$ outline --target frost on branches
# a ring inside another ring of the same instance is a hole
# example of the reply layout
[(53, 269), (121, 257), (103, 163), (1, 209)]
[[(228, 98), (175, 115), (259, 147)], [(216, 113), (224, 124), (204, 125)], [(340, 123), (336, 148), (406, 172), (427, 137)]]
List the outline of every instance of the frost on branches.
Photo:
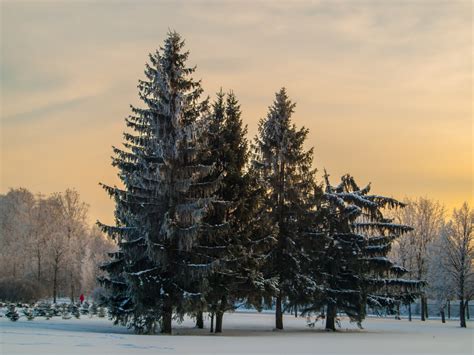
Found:
[(392, 198), (370, 194), (370, 185), (361, 189), (350, 175), (343, 176), (339, 185), (331, 186), (327, 173), (325, 177), (326, 185), (319, 212), (321, 233), (324, 239), (324, 253), (317, 259), (319, 264), (314, 269), (319, 275), (319, 290), (316, 294), (314, 305), (306, 310), (316, 310), (326, 307), (326, 328), (334, 331), (337, 312), (343, 312), (360, 325), (366, 314), (366, 308), (392, 310), (401, 302), (405, 303), (412, 302), (423, 283), (402, 278), (407, 270), (386, 258), (394, 240), (413, 229), (409, 226), (394, 223), (391, 219), (384, 217), (384, 211), (396, 208), (404, 208), (403, 204)]
[(102, 185), (116, 203), (115, 216), (117, 225), (109, 226), (99, 223), (103, 230), (116, 239), (120, 250), (111, 254), (111, 261), (102, 267), (109, 275), (101, 280), (110, 291), (108, 302), (112, 316), (116, 323), (126, 324), (140, 333), (154, 333), (157, 321), (161, 324), (161, 332), (171, 333), (172, 312), (182, 315), (190, 303), (201, 297), (201, 277), (213, 267), (212, 260), (196, 263), (194, 252), (198, 244), (203, 221), (207, 213), (212, 209), (213, 195), (220, 185), (220, 176), (208, 179), (214, 168), (211, 164), (205, 165), (200, 161), (201, 153), (204, 148), (199, 138), (202, 130), (202, 118), (209, 113), (207, 100), (201, 101), (202, 87), (191, 76), (195, 69), (185, 66), (189, 53), (183, 50), (184, 42), (176, 32), (170, 32), (162, 48), (149, 56), (145, 71), (145, 79), (138, 82), (139, 95), (144, 107), (131, 107), (132, 113), (125, 121), (132, 133), (124, 133), (124, 148), (114, 148), (113, 165), (117, 167), (124, 188)]
[(301, 294), (310, 282), (303, 274), (303, 262), (305, 258), (304, 245), (308, 236), (306, 232), (309, 213), (314, 206), (314, 192), (317, 188), (315, 182), (315, 171), (312, 167), (313, 149), (306, 151), (303, 146), (308, 133), (306, 128), (297, 129), (291, 120), (295, 105), (287, 96), (286, 90), (282, 88), (275, 96), (274, 103), (270, 107), (266, 118), (262, 119), (259, 124), (259, 135), (255, 138), (254, 151), (254, 168), (259, 173), (260, 182), (265, 190), (265, 199), (267, 214), (275, 227), (271, 234), (274, 240), (274, 245), (268, 256), (268, 261), (264, 268), (269, 277), (273, 277), (276, 281), (275, 303), (276, 311), (275, 325), (277, 329), (283, 329), (283, 303), (290, 306), (296, 307)]

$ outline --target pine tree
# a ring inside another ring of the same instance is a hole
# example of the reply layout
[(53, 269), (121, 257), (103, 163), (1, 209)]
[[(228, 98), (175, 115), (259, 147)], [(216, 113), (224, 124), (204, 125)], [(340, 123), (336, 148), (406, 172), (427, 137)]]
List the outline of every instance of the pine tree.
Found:
[(83, 315), (88, 315), (90, 312), (90, 306), (88, 302), (86, 301), (84, 302), (83, 302), (80, 308), (80, 313)]
[(312, 208), (315, 187), (314, 178), (315, 171), (312, 169), (313, 149), (305, 151), (303, 146), (308, 133), (306, 128), (297, 129), (291, 120), (295, 105), (287, 96), (286, 90), (282, 88), (276, 95), (274, 103), (270, 107), (266, 118), (261, 120), (259, 124), (259, 134), (256, 138), (255, 145), (254, 167), (258, 171), (266, 192), (266, 207), (271, 220), (277, 228), (274, 234), (275, 244), (270, 254), (267, 269), (268, 275), (278, 280), (278, 291), (276, 295), (276, 329), (283, 329), (283, 301), (295, 307), (307, 280), (301, 278), (302, 274), (303, 245), (307, 236), (307, 215)]
[(70, 314), (68, 305), (66, 303), (62, 303), (64, 304), (61, 304), (61, 311), (62, 319), (68, 320), (66, 319), (71, 319), (71, 315)]
[(106, 317), (106, 309), (103, 307), (99, 307), (98, 310), (97, 316), (100, 318), (102, 318)]
[(80, 317), (80, 305), (78, 304), (71, 303), (71, 314), (77, 319), (81, 318)]
[(25, 306), (24, 308), (23, 306), (23, 313), (27, 319), (28, 320), (30, 321), (34, 319), (35, 318), (34, 314), (32, 310), (29, 306)]
[(215, 164), (215, 173), (222, 177), (220, 188), (216, 193), (214, 212), (205, 219), (212, 226), (221, 226), (217, 234), (214, 227), (207, 237), (208, 244), (203, 244), (198, 254), (205, 255), (211, 260), (215, 260), (218, 265), (207, 278), (207, 289), (205, 300), (208, 309), (216, 318), (215, 333), (222, 332), (223, 316), (226, 311), (233, 310), (237, 302), (247, 301), (258, 305), (261, 301), (254, 302), (265, 293), (271, 284), (263, 277), (260, 264), (263, 260), (263, 252), (268, 250), (271, 241), (262, 237), (262, 226), (266, 226), (258, 210), (261, 200), (263, 190), (257, 186), (255, 177), (245, 170), (248, 157), (248, 145), (245, 137), (247, 130), (243, 125), (238, 100), (232, 92), (225, 96), (221, 89), (217, 95), (212, 114), (209, 118), (207, 134), (207, 162)]
[(364, 188), (359, 188), (354, 179), (348, 175), (343, 176), (339, 186), (332, 186), (326, 173), (325, 178), (326, 182), (325, 191), (319, 212), (321, 220), (320, 230), (324, 239), (324, 255), (316, 258), (317, 264), (313, 270), (320, 274), (319, 285), (320, 290), (319, 299), (313, 303), (313, 310), (318, 309), (322, 306), (326, 306), (326, 329), (335, 330), (337, 312), (343, 312), (360, 325), (366, 314), (367, 306), (373, 309), (384, 309), (393, 312), (401, 302), (405, 303), (416, 298), (422, 285), (419, 281), (407, 280), (400, 277), (408, 271), (387, 258), (393, 241), (401, 235), (412, 230), (409, 226), (394, 223), (391, 219), (384, 217), (384, 212), (390, 209), (403, 208), (404, 204), (392, 198), (376, 195), (369, 195), (370, 185)]
[(114, 148), (113, 165), (118, 168), (124, 189), (102, 185), (116, 202), (116, 226), (100, 225), (106, 233), (118, 240), (119, 250), (111, 255), (112, 260), (103, 267), (109, 274), (101, 281), (111, 292), (108, 302), (113, 321), (135, 328), (136, 332), (154, 333), (157, 321), (161, 323), (161, 332), (171, 333), (171, 324), (173, 311), (180, 317), (189, 309), (189, 304), (201, 297), (203, 275), (213, 267), (212, 263), (194, 263), (194, 253), (203, 225), (203, 219), (212, 206), (213, 195), (219, 185), (219, 179), (209, 179), (213, 166), (200, 163), (202, 119), (208, 112), (207, 100), (200, 101), (202, 90), (199, 82), (193, 80), (191, 76), (195, 69), (185, 66), (189, 53), (183, 50), (184, 42), (176, 32), (170, 32), (162, 48), (149, 56), (150, 61), (145, 68), (146, 79), (139, 82), (139, 95), (146, 108), (132, 107), (132, 114), (126, 121), (128, 126), (134, 133), (124, 133), (124, 149)]
[(17, 321), (20, 317), (18, 313), (14, 304), (10, 304), (7, 309), (7, 312), (5, 313), (5, 317), (9, 318), (12, 321)]
[(96, 302), (92, 303), (92, 304), (90, 308), (90, 314), (93, 316), (97, 315), (98, 311), (98, 306)]

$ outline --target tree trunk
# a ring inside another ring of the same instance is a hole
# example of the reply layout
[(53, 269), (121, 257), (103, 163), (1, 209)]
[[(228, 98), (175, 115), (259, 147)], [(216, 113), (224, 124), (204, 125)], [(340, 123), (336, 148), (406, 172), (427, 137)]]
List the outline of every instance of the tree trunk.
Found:
[(224, 312), (220, 310), (216, 312), (216, 320), (215, 333), (222, 333), (222, 328), (223, 318)]
[(295, 318), (299, 317), (298, 316), (298, 312), (297, 305), (295, 305)]
[(425, 314), (425, 318), (427, 319), (429, 318), (428, 305), (428, 301), (426, 297), (424, 298)]
[(166, 304), (170, 301), (166, 302), (165, 300), (165, 304), (163, 307), (163, 311), (161, 329), (161, 333), (166, 334), (171, 334), (172, 332), (172, 307), (168, 304)]
[(56, 266), (54, 266), (53, 275), (53, 303), (56, 303), (57, 295), (57, 281), (58, 267)]
[(446, 323), (445, 314), (445, 313), (444, 309), (441, 309), (440, 311), (442, 323)]
[(423, 296), (420, 299), (420, 305), (421, 311), (420, 309), (421, 317), (421, 321), (425, 321), (426, 320), (425, 315), (425, 300)]
[(203, 329), (204, 327), (203, 313), (202, 311), (198, 311), (196, 315), (196, 327), (200, 329)]
[(40, 282), (41, 278), (41, 255), (39, 251), (37, 253), (37, 281)]
[(275, 325), (276, 329), (283, 329), (283, 323), (282, 304), (282, 300), (281, 293), (280, 291), (276, 299), (276, 306), (275, 321)]
[(452, 318), (451, 317), (451, 307), (450, 300), (447, 301), (447, 305), (448, 319)]
[(469, 303), (469, 300), (466, 300), (465, 304), (466, 316), (467, 319), (470, 320)]
[(71, 291), (70, 296), (71, 302), (74, 303), (75, 301), (75, 291), (73, 279), (72, 273), (71, 272), (70, 279), (70, 293)]
[(210, 328), (210, 332), (213, 333), (214, 331), (214, 312), (211, 312), (211, 317)]
[(146, 334), (151, 335), (152, 335), (156, 333), (156, 322), (153, 320), (148, 320), (146, 326)]
[(460, 303), (460, 326), (465, 328), (466, 326), (465, 309), (465, 303), (463, 298), (461, 298)]
[(408, 314), (409, 318), (408, 318), (411, 323), (412, 319), (412, 314), (411, 301), (408, 305)]
[(335, 331), (335, 322), (336, 314), (337, 310), (335, 305), (331, 303), (332, 304), (328, 304), (327, 308), (326, 317), (326, 327), (325, 325), (326, 330), (330, 330)]

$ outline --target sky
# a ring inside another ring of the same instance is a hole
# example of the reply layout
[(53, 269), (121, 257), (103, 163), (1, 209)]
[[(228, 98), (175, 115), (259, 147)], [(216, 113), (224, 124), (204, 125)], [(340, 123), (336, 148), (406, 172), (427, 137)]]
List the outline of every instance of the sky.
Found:
[(98, 183), (119, 184), (115, 169), (111, 165), (112, 145), (120, 146), (130, 104), (139, 104), (136, 85), (143, 73), (148, 54), (160, 46), (171, 28), (182, 35), (190, 52), (189, 64), (198, 66), (194, 78), (201, 79), (206, 94), (212, 97), (221, 88), (234, 91), (240, 101), (244, 121), (248, 126), (250, 139), (256, 134), (258, 121), (265, 116), (276, 92), (284, 85), (295, 104), (294, 123), (310, 129), (307, 146), (315, 149), (314, 165), (319, 171), (319, 179), (325, 168), (335, 183), (344, 173), (351, 173), (361, 185), (372, 182), (372, 192), (400, 198), (424, 196), (444, 203), (449, 210), (465, 201), (473, 202), (472, 106), (473, 74), (473, 3), (468, 0), (427, 0), (359, 1), (355, 0), (313, 1), (75, 1), (0, 1), (1, 18), (0, 193), (6, 193), (10, 188), (25, 187), (33, 192), (47, 194), (75, 187), (90, 206), (90, 220), (113, 221), (113, 204)]

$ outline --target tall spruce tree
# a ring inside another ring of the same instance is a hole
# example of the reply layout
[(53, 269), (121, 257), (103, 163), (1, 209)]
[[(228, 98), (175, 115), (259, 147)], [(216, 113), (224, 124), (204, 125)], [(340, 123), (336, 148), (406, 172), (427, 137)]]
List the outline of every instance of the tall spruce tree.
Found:
[(370, 185), (361, 189), (350, 175), (343, 176), (338, 186), (331, 186), (327, 173), (325, 176), (326, 186), (319, 210), (319, 229), (324, 242), (323, 252), (315, 254), (313, 272), (319, 273), (319, 293), (310, 309), (317, 310), (326, 306), (326, 329), (335, 330), (335, 323), (337, 312), (343, 312), (360, 325), (366, 314), (366, 307), (394, 311), (398, 304), (411, 301), (417, 297), (422, 283), (401, 278), (407, 271), (387, 258), (393, 241), (401, 235), (413, 229), (409, 226), (395, 223), (383, 215), (388, 209), (403, 208), (404, 204), (392, 198), (370, 194)]
[(111, 261), (102, 267), (109, 275), (101, 280), (111, 293), (107, 300), (114, 322), (128, 325), (140, 333), (153, 333), (157, 322), (161, 322), (161, 332), (171, 333), (172, 312), (182, 315), (189, 309), (189, 304), (202, 297), (202, 276), (212, 268), (212, 262), (196, 263), (195, 251), (201, 240), (201, 231), (205, 228), (203, 220), (212, 207), (213, 195), (219, 186), (220, 177), (211, 174), (214, 166), (202, 164), (200, 158), (203, 147), (201, 143), (202, 119), (208, 112), (207, 100), (201, 101), (202, 87), (191, 76), (195, 69), (185, 66), (189, 52), (183, 50), (184, 42), (177, 32), (169, 32), (163, 47), (150, 55), (145, 70), (146, 79), (138, 81), (139, 96), (145, 107), (132, 107), (132, 114), (126, 120), (127, 125), (134, 133), (124, 133), (124, 149), (114, 148), (113, 165), (117, 167), (124, 188), (103, 186), (116, 203), (116, 226), (109, 226), (99, 223), (102, 229), (118, 241), (119, 250), (111, 255)]
[(211, 260), (215, 260), (218, 265), (207, 278), (207, 291), (204, 296), (208, 311), (215, 315), (216, 319), (215, 333), (222, 332), (223, 316), (226, 311), (233, 310), (238, 302), (246, 301), (258, 306), (257, 299), (269, 291), (272, 285), (270, 280), (264, 279), (261, 265), (272, 241), (261, 234), (267, 230), (264, 218), (261, 213), (263, 192), (262, 188), (257, 186), (255, 177), (245, 170), (248, 158), (248, 146), (246, 137), (247, 128), (242, 124), (240, 107), (235, 96), (231, 91), (227, 96), (221, 90), (217, 95), (207, 127), (207, 162), (215, 164), (214, 174), (222, 177), (220, 188), (217, 192), (214, 211), (205, 218), (212, 226), (226, 226), (217, 230), (207, 229), (212, 232), (207, 240), (208, 244), (202, 244), (198, 254), (207, 256)]
[(269, 255), (266, 270), (269, 276), (278, 279), (278, 290), (275, 295), (276, 317), (275, 321), (277, 329), (283, 329), (283, 303), (290, 305), (296, 304), (307, 281), (302, 270), (304, 255), (303, 246), (308, 235), (307, 216), (313, 205), (313, 195), (316, 188), (314, 176), (316, 171), (312, 169), (313, 149), (305, 150), (303, 146), (308, 133), (306, 128), (297, 129), (291, 120), (295, 105), (287, 96), (286, 90), (282, 88), (276, 95), (274, 103), (270, 107), (266, 118), (261, 120), (259, 124), (258, 135), (255, 140), (254, 167), (259, 174), (266, 193), (266, 208), (270, 219), (276, 227), (274, 234), (275, 243)]

